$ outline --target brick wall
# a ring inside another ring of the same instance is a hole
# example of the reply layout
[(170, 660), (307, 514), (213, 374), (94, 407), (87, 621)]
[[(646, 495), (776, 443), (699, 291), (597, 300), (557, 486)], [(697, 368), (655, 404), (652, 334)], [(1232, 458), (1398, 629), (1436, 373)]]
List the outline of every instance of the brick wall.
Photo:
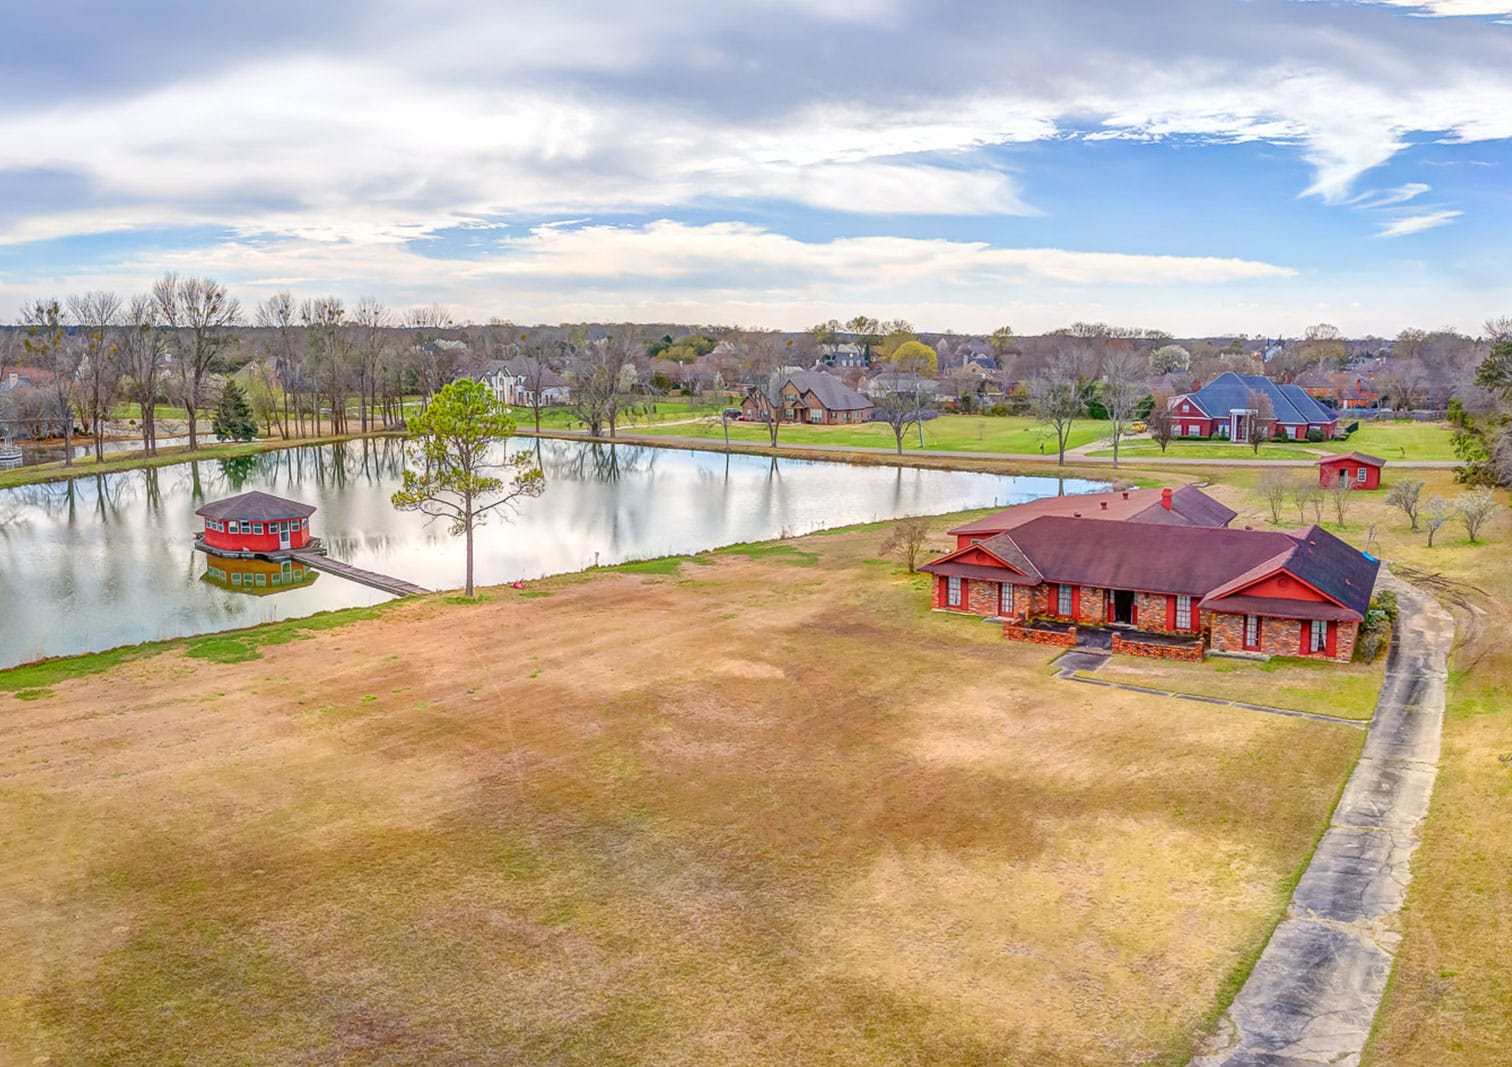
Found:
[(1065, 632), (1059, 632), (1034, 629), (1006, 621), (1003, 626), (1004, 638), (1037, 644), (1059, 647), (1074, 647), (1077, 635), (1074, 626)]
[(1079, 620), (1102, 624), (1106, 621), (1106, 591), (1100, 588), (1085, 586), (1081, 586), (1079, 602)]
[(999, 612), (1000, 583), (987, 581), (968, 580), (966, 592), (966, 612), (982, 617), (998, 616)]
[(1112, 639), (1111, 651), (1115, 654), (1147, 658), (1177, 660), (1189, 662), (1201, 662), (1204, 657), (1204, 650), (1200, 643), (1187, 647), (1125, 640), (1120, 634), (1115, 633)]
[[(1268, 656), (1301, 656), (1302, 625), (1300, 620), (1263, 617), (1261, 621), (1261, 646), (1258, 653)], [(1226, 613), (1211, 613), (1205, 617), (1211, 626), (1211, 647), (1217, 651), (1253, 653), (1258, 650), (1244, 648), (1243, 641), (1245, 616)], [(1341, 622), (1336, 625), (1335, 661), (1347, 662), (1352, 658), (1359, 624)], [(1319, 653), (1317, 658), (1328, 658)]]

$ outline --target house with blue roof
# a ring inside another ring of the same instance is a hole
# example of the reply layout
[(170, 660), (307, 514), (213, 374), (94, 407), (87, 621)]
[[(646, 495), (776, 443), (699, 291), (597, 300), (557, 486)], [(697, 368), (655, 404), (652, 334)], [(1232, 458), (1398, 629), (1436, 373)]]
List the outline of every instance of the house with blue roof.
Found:
[[(1224, 372), (1195, 392), (1178, 396), (1171, 400), (1175, 436), (1186, 438), (1219, 438), (1243, 443), (1249, 439), (1251, 421), (1259, 417), (1271, 425), (1267, 436), (1278, 439), (1304, 440), (1316, 429), (1326, 440), (1337, 436), (1339, 425), (1338, 414), (1319, 403), (1302, 386), (1277, 383), (1264, 376)], [(1257, 401), (1257, 395), (1268, 399), (1270, 411)]]

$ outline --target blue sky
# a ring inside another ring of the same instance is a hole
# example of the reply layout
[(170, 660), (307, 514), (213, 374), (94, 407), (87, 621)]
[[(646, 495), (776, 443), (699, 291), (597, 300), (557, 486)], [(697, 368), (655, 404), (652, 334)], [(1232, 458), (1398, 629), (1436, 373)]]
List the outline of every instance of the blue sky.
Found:
[(1180, 333), (1292, 333), (1324, 320), (1356, 335), (1453, 324), (1469, 331), (1512, 305), (1512, 0), (1062, 0), (1056, 4), (889, 0), (751, 0), (738, 4), (565, 0), (549, 5), (450, 0), (209, 5), (172, 0), (136, 5), (64, 0), (5, 6), (0, 31), (13, 58), (0, 67), (0, 318), (30, 299), (100, 287), (136, 293), (164, 270), (210, 274), (229, 283), (248, 306), (277, 290), (450, 307), (458, 318), (664, 320), (792, 328), (863, 312), (932, 329), (1041, 331), (1089, 318)]

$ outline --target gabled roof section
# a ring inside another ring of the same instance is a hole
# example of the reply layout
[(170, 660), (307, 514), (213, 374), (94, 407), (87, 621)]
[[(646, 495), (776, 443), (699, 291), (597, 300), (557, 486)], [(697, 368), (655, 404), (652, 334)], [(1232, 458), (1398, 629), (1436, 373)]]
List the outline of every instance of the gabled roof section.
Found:
[(1158, 593), (1203, 596), (1232, 578), (1296, 546), (1286, 533), (1185, 526), (1167, 526), (1134, 522), (1112, 522), (1045, 516), (1012, 529), (1012, 540), (1047, 581)]
[(258, 491), (251, 491), (233, 497), (209, 503), (198, 509), (195, 514), (199, 516), (217, 519), (279, 520), (308, 516), (317, 511), (316, 507)]
[(839, 379), (825, 372), (805, 371), (795, 371), (784, 376), (784, 384), (790, 382), (798, 388), (801, 393), (813, 393), (826, 409), (834, 411), (868, 409), (874, 405), (865, 396), (847, 386)]
[(1320, 458), (1317, 463), (1321, 465), (1343, 461), (1356, 464), (1361, 464), (1381, 468), (1387, 463), (1384, 459), (1360, 452), (1347, 453), (1331, 455)]
[(1226, 417), (1231, 410), (1251, 408), (1250, 395), (1253, 391), (1269, 397), (1277, 422), (1285, 424), (1329, 424), (1337, 422), (1337, 414), (1323, 407), (1301, 387), (1294, 385), (1279, 385), (1263, 375), (1242, 376), (1228, 370), (1189, 396), (1214, 417)]
[(1238, 514), (1192, 485), (1173, 489), (1171, 511), (1163, 509), (1161, 488), (1137, 489), (1047, 497), (1018, 504), (950, 530), (952, 536), (990, 535), (1013, 529), (1038, 517), (1055, 516), (1150, 522), (1168, 525), (1225, 526)]
[(1243, 592), (1269, 576), (1283, 572), (1300, 581), (1341, 609), (1342, 613), (1299, 617), (1332, 617), (1361, 621), (1368, 607), (1380, 563), (1314, 524), (1301, 532), (1285, 535), (1293, 542), (1290, 549), (1260, 563), (1216, 587), (1204, 599), (1201, 606), (1217, 610), (1244, 612), (1244, 603), (1267, 598), (1245, 597)]
[(1130, 521), (1163, 525), (1179, 525), (1216, 528), (1225, 527), (1237, 516), (1237, 512), (1211, 497), (1192, 484), (1173, 490), (1170, 509), (1166, 509), (1159, 501), (1130, 517)]
[(984, 572), (980, 574), (955, 575), (973, 577), (992, 577), (997, 580), (1008, 580), (995, 568), (977, 564), (958, 563), (961, 558), (979, 552), (990, 556), (1017, 577), (1027, 580), (1028, 584), (1036, 584), (1042, 577), (1009, 536), (1000, 535), (985, 541), (968, 544), (922, 566), (918, 569), (930, 573), (951, 573), (950, 568), (957, 570), (966, 567)]

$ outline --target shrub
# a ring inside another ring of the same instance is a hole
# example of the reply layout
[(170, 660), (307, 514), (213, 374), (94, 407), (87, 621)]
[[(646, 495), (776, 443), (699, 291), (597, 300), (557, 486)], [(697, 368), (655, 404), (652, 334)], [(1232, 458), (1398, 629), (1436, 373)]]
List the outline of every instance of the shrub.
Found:
[(1317, 443), (1324, 441), (1325, 437), (1323, 431), (1317, 427), (1311, 427), (1306, 434), (1306, 439), (1308, 442)]

